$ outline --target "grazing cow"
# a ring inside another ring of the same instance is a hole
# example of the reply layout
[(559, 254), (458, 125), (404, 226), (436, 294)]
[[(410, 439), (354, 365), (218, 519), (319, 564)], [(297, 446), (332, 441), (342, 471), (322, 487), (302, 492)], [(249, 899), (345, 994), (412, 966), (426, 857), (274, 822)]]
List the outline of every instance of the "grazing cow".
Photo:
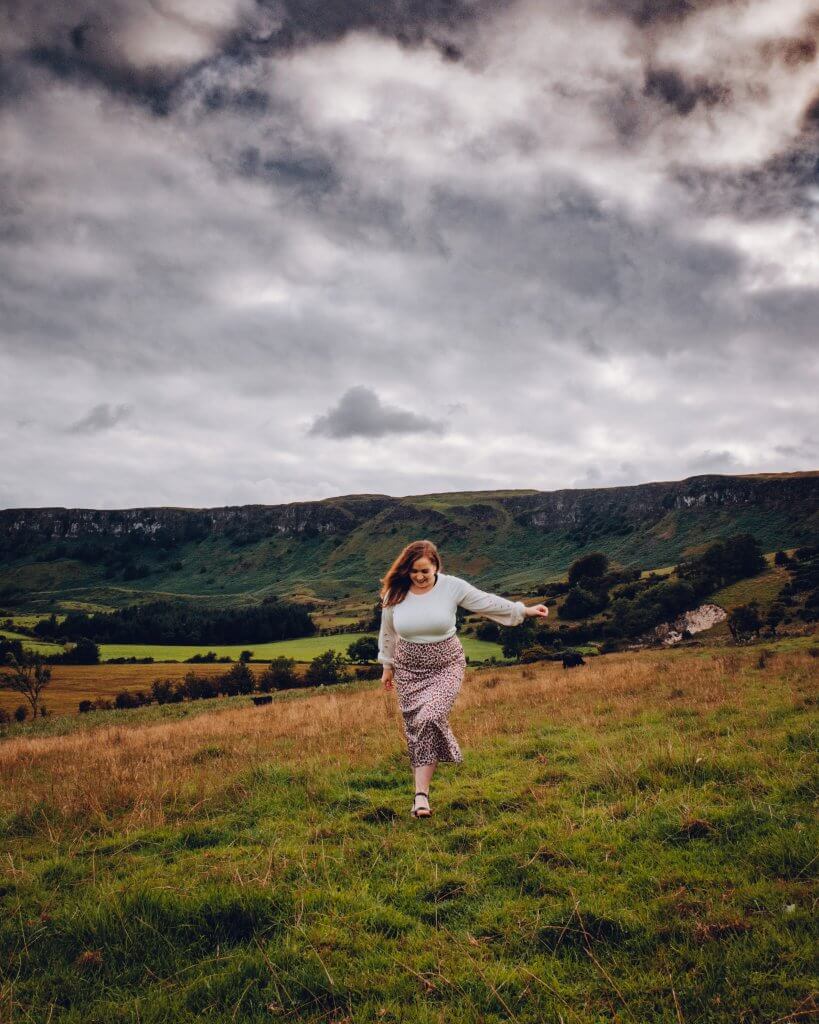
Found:
[(585, 665), (585, 662), (582, 656), (579, 652), (572, 650), (564, 652), (562, 656), (563, 669), (573, 668), (579, 665)]
[(272, 703), (272, 695), (265, 695), (263, 696), (253, 696), (253, 702), (255, 706), (265, 705)]

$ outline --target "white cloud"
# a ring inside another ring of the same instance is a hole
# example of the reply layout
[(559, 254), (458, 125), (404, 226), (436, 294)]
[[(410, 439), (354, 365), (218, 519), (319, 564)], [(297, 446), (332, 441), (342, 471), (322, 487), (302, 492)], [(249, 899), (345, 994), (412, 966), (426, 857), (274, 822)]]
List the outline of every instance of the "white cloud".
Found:
[[(772, 0), (747, 4), (733, 32), (731, 6), (713, 5), (667, 30), (569, 3), (498, 5), (463, 38), (464, 60), (444, 60), (432, 41), (410, 47), (361, 29), (340, 37), (321, 23), (309, 38), (328, 40), (237, 61), (219, 51), (220, 41), (252, 15), (230, 2), (201, 6), (179, 1), (171, 6), (168, 34), (138, 5), (110, 7), (117, 25), (90, 78), (26, 66), (26, 90), (0, 109), (5, 146), (0, 157), (0, 371), (10, 383), (0, 426), (17, 439), (7, 454), (2, 500), (25, 505), (221, 504), (242, 501), (278, 502), (368, 491), (402, 494), (479, 487), (601, 486), (709, 472), (815, 468), (814, 416), (819, 366), (811, 354), (819, 308), (815, 187), (793, 175), (790, 147), (810, 148), (803, 120), (814, 66), (777, 57), (780, 35), (801, 33), (811, 4), (788, 0), (775, 23)], [(150, 78), (110, 79), (123, 62), (147, 67), (151, 54), (180, 70), (166, 117), (153, 113)], [(645, 85), (651, 68), (674, 69), (686, 114)], [(728, 100), (711, 103), (706, 85), (724, 85)]]

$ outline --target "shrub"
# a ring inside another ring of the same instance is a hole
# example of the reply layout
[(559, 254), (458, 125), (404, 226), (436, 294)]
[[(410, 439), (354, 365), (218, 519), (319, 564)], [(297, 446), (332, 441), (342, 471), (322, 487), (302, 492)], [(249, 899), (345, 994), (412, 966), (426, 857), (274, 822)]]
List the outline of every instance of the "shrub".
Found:
[(308, 685), (312, 686), (323, 685), (332, 685), (346, 681), (346, 659), (341, 655), (331, 650), (329, 650), (313, 659), (308, 667), (305, 678)]
[(273, 690), (281, 690), (298, 687), (300, 682), (295, 670), (295, 660), (287, 657), (279, 657), (272, 660), (258, 680), (258, 687), (261, 692), (267, 693)]
[(19, 705), (15, 710), (13, 714), (15, 721), (19, 723), (23, 723), (27, 719), (29, 712), (28, 708), (24, 705)]
[(220, 677), (219, 682), (220, 691), (228, 696), (235, 696), (239, 694), (248, 694), (253, 691), (255, 684), (255, 679), (252, 671), (245, 662), (240, 661)]
[(499, 642), (500, 636), (500, 629), (498, 624), (489, 620), (485, 620), (476, 626), (475, 635), (477, 639), (489, 642)]
[(359, 664), (375, 660), (378, 654), (378, 642), (376, 638), (368, 636), (364, 636), (350, 644), (347, 649), (347, 655), (350, 661)]
[(175, 703), (182, 702), (185, 695), (184, 683), (176, 683), (171, 679), (155, 679), (151, 685), (151, 696), (158, 704)]
[(211, 699), (217, 697), (219, 692), (218, 679), (210, 677), (198, 675), (193, 671), (186, 673), (183, 684), (186, 697), (191, 700), (206, 699)]
[(758, 638), (762, 622), (759, 615), (757, 603), (753, 601), (746, 605), (738, 606), (732, 610), (728, 617), (727, 623), (733, 638), (736, 643), (748, 642), (755, 634)]
[(560, 610), (560, 617), (566, 619), (581, 619), (603, 610), (608, 603), (608, 595), (604, 592), (597, 593), (575, 584), (569, 591)]
[(542, 645), (534, 644), (521, 650), (519, 657), (520, 663), (526, 664), (546, 660), (550, 660), (553, 656), (552, 652), (547, 648)]
[(78, 665), (99, 664), (100, 660), (100, 654), (98, 645), (92, 640), (85, 638), (80, 638), (73, 647), (60, 656), (61, 663)]
[(138, 707), (140, 703), (135, 693), (128, 691), (120, 691), (116, 696), (114, 700), (114, 707), (118, 709), (129, 709)]
[(606, 573), (609, 562), (608, 558), (603, 552), (594, 552), (579, 558), (572, 563), (568, 571), (568, 584), (573, 586), (582, 581), (599, 579)]
[(5, 727), (9, 725), (11, 720), (11, 715), (4, 709), (0, 708), (0, 727)]
[(356, 670), (356, 678), (364, 680), (380, 679), (384, 668), (380, 663), (375, 665), (371, 665), (359, 666)]

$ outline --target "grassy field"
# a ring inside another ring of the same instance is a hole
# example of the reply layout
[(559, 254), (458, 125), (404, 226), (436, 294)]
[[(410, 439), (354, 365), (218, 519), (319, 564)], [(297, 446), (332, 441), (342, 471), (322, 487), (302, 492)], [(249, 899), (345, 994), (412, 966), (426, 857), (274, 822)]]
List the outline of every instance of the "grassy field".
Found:
[(0, 1021), (37, 1024), (174, 1024), (282, 1021), (566, 1024), (801, 1023), (819, 1011), (815, 965), (817, 836), (816, 661), (803, 651), (776, 651), (760, 669), (757, 649), (681, 649), (606, 656), (570, 673), (553, 664), (469, 670), (451, 721), (465, 754), (464, 764), (441, 766), (431, 785), (432, 819), (409, 818), (412, 789), (395, 699), (374, 682), (321, 691), (280, 694), (266, 708), (156, 709), (62, 720), (77, 727), (61, 737), (14, 735), (0, 742)]
[[(275, 657), (289, 657), (304, 664), (328, 650), (345, 653), (350, 643), (366, 634), (356, 633), (307, 638), (268, 644), (227, 646), (215, 646), (101, 645), (101, 658), (154, 656), (155, 664), (70, 666), (52, 665), (52, 678), (44, 697), (46, 706), (51, 714), (68, 714), (76, 712), (81, 699), (112, 698), (122, 690), (148, 690), (153, 680), (159, 677), (181, 680), (187, 672), (193, 670), (200, 674), (220, 674), (230, 666), (224, 664), (184, 664), (184, 660), (194, 654), (215, 650), (218, 656), (229, 655), (237, 662), (242, 649), (251, 649), (258, 661), (268, 661)], [(471, 661), (480, 662), (492, 657), (502, 661), (502, 648), (498, 645), (463, 636), (462, 642), (466, 655)], [(0, 708), (11, 712), (23, 701), (18, 694), (0, 689)], [(32, 643), (24, 645), (50, 653), (57, 648)], [(257, 673), (263, 670), (263, 666), (252, 666)]]

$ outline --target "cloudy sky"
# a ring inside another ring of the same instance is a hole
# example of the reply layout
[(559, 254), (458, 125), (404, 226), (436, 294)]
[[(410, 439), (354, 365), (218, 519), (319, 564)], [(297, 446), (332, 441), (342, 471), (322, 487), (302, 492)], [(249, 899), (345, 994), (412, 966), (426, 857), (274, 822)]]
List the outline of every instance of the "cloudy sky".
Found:
[(91, 507), (276, 503), (366, 492), (398, 495), (464, 489), (585, 487), (673, 479), (706, 472), (784, 471), (819, 468), (816, 400), (819, 388), (819, 4), (816, 0), (76, 0), (0, 0), (0, 507), (57, 505)]

